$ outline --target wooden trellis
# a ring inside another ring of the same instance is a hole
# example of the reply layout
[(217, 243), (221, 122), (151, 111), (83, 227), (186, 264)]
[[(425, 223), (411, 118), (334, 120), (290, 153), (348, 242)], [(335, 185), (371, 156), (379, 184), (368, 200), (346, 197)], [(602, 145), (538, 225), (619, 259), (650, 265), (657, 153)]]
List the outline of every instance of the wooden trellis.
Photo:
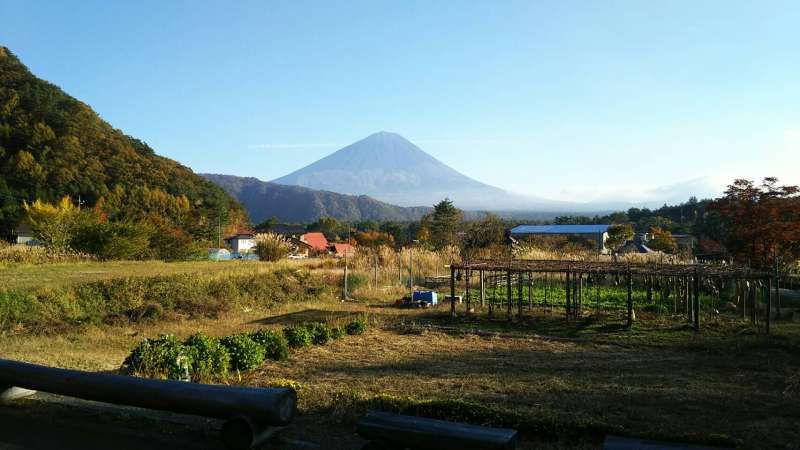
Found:
[[(545, 314), (552, 311), (552, 287), (560, 283), (564, 289), (564, 312), (567, 320), (576, 320), (582, 316), (583, 308), (591, 306), (591, 289), (594, 288), (595, 308), (600, 310), (600, 285), (610, 279), (617, 286), (623, 285), (627, 295), (627, 326), (631, 326), (634, 319), (633, 302), (634, 280), (644, 290), (646, 303), (653, 303), (656, 293), (663, 305), (671, 294), (673, 301), (673, 314), (684, 314), (694, 328), (699, 330), (701, 313), (700, 296), (704, 291), (718, 307), (723, 286), (733, 285), (742, 316), (755, 324), (763, 317), (765, 330), (769, 333), (773, 294), (778, 300), (780, 293), (772, 273), (756, 271), (748, 268), (728, 265), (636, 263), (560, 260), (473, 260), (451, 265), (451, 298), (455, 298), (457, 273), (463, 273), (466, 293), (466, 315), (472, 314), (472, 277), (478, 275), (481, 307), (486, 303), (486, 287), (487, 275), (492, 294), (488, 302), (488, 317), (495, 317), (499, 289), (506, 288), (499, 305), (504, 305), (507, 320), (513, 320), (515, 305), (517, 318), (521, 318), (525, 307), (532, 311), (534, 304), (533, 289), (538, 279), (544, 293), (540, 303)], [(454, 300), (451, 304), (451, 313), (454, 317), (458, 314)], [(759, 317), (758, 304), (765, 305), (766, 312)], [(524, 299), (524, 289), (527, 285), (528, 298)]]

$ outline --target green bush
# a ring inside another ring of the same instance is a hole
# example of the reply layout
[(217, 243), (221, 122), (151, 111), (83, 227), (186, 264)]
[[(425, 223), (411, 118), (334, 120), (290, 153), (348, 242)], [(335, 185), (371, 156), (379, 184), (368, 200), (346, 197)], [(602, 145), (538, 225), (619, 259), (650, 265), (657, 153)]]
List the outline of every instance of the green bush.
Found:
[(283, 329), (283, 333), (290, 347), (296, 348), (312, 346), (313, 341), (313, 337), (310, 331), (305, 326), (291, 326)]
[[(368, 285), (370, 281), (369, 277), (366, 275), (358, 273), (350, 273), (347, 278), (348, 284), (348, 292), (354, 292)], [(342, 276), (341, 278), (340, 285), (343, 286), (344, 280)]]
[(332, 328), (331, 329), (331, 338), (335, 340), (341, 338), (346, 335), (346, 334), (345, 330), (341, 327), (334, 327)]
[(250, 337), (264, 349), (266, 358), (274, 360), (284, 360), (288, 358), (288, 350), (289, 344), (286, 338), (282, 333), (270, 330), (260, 330), (251, 334)]
[(244, 371), (253, 369), (263, 363), (265, 355), (264, 349), (246, 334), (238, 334), (222, 338), (220, 342), (226, 348), (230, 355), (231, 367), (237, 370)]
[(332, 338), (332, 331), (330, 326), (324, 323), (320, 322), (312, 322), (304, 325), (308, 330), (311, 333), (313, 345), (323, 345), (328, 343)]
[(345, 330), (348, 335), (357, 335), (362, 334), (366, 331), (367, 327), (367, 322), (363, 319), (358, 319), (353, 321), (352, 321), (346, 325)]
[(184, 345), (173, 335), (162, 335), (155, 339), (144, 339), (131, 353), (124, 362), (123, 366), (127, 372), (134, 375), (177, 380), (188, 378), (193, 369), (192, 351)]
[(228, 374), (231, 358), (227, 349), (220, 343), (219, 339), (207, 336), (202, 333), (198, 333), (188, 338), (185, 344), (191, 352), (194, 364), (194, 370), (192, 374), (193, 381), (205, 381), (212, 380), (216, 378), (225, 378)]

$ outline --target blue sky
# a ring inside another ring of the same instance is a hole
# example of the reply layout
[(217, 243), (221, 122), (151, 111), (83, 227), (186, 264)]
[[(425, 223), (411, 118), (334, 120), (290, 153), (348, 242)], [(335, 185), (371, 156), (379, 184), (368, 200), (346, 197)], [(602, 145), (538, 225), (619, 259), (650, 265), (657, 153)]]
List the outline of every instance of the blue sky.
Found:
[(736, 177), (778, 176), (788, 183), (800, 182), (800, 2), (674, 1), (490, 1), (350, 2), (55, 1), (49, 2), (0, 0), (0, 44), (8, 46), (37, 74), (91, 105), (105, 120), (195, 170), (275, 179), (380, 129), (400, 133), (445, 163), (479, 180), (522, 193), (567, 200), (642, 200), (690, 185), (713, 191)]

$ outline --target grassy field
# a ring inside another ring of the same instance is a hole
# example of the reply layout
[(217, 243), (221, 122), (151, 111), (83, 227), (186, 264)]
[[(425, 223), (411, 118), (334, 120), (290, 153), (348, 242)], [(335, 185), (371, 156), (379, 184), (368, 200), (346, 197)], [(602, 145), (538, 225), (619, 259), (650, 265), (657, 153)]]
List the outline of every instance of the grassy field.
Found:
[[(171, 262), (153, 261), (88, 261), (86, 262), (30, 265), (32, 264), (17, 264), (0, 267), (0, 289), (29, 289), (43, 287), (58, 287), (97, 281), (102, 281), (120, 278), (164, 276), (195, 273), (200, 274), (233, 272), (263, 267), (272, 267), (274, 264), (249, 261), (224, 261), (220, 262), (210, 261)], [(281, 262), (282, 266), (299, 265), (290, 261)]]
[[(610, 433), (750, 448), (797, 448), (800, 435), (800, 325), (783, 321), (773, 327), (773, 336), (765, 336), (742, 322), (709, 321), (699, 334), (679, 322), (637, 322), (631, 331), (620, 327), (621, 317), (588, 315), (570, 324), (559, 315), (529, 314), (511, 323), (487, 318), (483, 309), (472, 319), (449, 319), (449, 308), (403, 309), (392, 306), (403, 290), (363, 289), (357, 293), (358, 301), (340, 302), (335, 295), (311, 295), (282, 302), (250, 302), (247, 307), (234, 306), (214, 316), (178, 315), (162, 321), (88, 324), (54, 332), (5, 334), (0, 351), (2, 357), (87, 370), (116, 371), (130, 350), (143, 338), (171, 332), (182, 338), (199, 331), (218, 336), (260, 328), (276, 328), (311, 320), (338, 321), (354, 315), (368, 314), (372, 325), (367, 334), (293, 352), (288, 361), (267, 363), (252, 373), (229, 379), (228, 383), (267, 386), (278, 380), (299, 382), (301, 418), (289, 433), (301, 437), (313, 422), (315, 439), (332, 443), (331, 448), (359, 448), (353, 433), (354, 420), (367, 409), (374, 407), (504, 425), (515, 424), (525, 432), (522, 448), (599, 448), (604, 433)], [(163, 265), (165, 271), (203, 270), (216, 264)], [(66, 268), (58, 269), (60, 282), (75, 283), (78, 278)], [(303, 266), (334, 283), (330, 268)], [(251, 274), (257, 276), (286, 267), (263, 265)], [(121, 264), (103, 276), (130, 276)], [(82, 263), (73, 270), (84, 271)]]

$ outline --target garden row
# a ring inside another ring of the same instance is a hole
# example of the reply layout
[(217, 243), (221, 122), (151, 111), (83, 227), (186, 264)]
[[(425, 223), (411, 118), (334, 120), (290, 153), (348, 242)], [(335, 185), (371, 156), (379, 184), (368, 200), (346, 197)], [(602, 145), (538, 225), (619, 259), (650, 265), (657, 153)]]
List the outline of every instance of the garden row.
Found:
[(341, 326), (334, 326), (320, 322), (310, 322), (284, 328), (282, 331), (260, 330), (250, 333), (241, 333), (228, 336), (219, 339), (200, 333), (193, 335), (183, 342), (173, 335), (163, 335), (155, 339), (144, 339), (130, 354), (123, 363), (123, 371), (130, 375), (178, 380), (203, 382), (226, 379), (231, 371), (242, 372), (251, 370), (259, 366), (267, 359), (278, 361), (287, 359), (291, 348), (300, 348), (324, 344), (347, 335), (363, 334), (367, 327), (367, 322), (363, 319), (358, 319)]

